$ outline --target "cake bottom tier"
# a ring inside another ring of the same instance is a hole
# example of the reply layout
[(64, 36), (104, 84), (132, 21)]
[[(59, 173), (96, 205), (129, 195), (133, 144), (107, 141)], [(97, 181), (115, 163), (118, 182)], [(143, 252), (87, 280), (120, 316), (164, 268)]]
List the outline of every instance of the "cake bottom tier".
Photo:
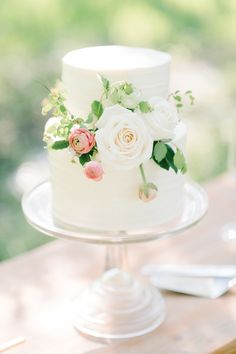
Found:
[(49, 160), (51, 172), (52, 198), (53, 215), (55, 222), (60, 226), (66, 225), (75, 228), (79, 228), (84, 227), (97, 230), (134, 230), (150, 228), (172, 219), (178, 216), (182, 209), (184, 200), (184, 177), (181, 173), (176, 174), (171, 171), (166, 171), (160, 168), (151, 160), (144, 164), (145, 173), (148, 181), (156, 184), (158, 188), (157, 196), (153, 201), (145, 202), (139, 199), (139, 188), (142, 182), (139, 170), (138, 168), (126, 171), (118, 171), (104, 167), (104, 176), (101, 181), (95, 182), (86, 178), (84, 174), (83, 169), (79, 163), (74, 164), (70, 162), (70, 156), (68, 150), (57, 151), (53, 150), (49, 152)]

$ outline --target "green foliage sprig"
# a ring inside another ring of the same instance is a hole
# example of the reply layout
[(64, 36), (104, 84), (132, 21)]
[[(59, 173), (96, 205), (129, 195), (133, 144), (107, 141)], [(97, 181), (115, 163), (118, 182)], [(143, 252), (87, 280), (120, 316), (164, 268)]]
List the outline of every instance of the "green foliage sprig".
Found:
[(110, 82), (108, 79), (100, 75), (98, 75), (98, 77), (103, 86), (104, 91), (101, 97), (101, 104), (104, 99), (108, 101), (113, 104), (113, 105), (118, 104), (132, 111), (137, 110), (141, 111), (143, 113), (147, 113), (152, 111), (153, 109), (149, 103), (148, 101), (143, 101), (137, 102), (137, 104), (133, 106), (124, 105), (124, 99), (129, 96), (135, 93), (135, 89), (133, 85), (130, 83), (124, 81), (116, 82), (112, 84)]
[[(49, 113), (56, 117), (60, 117), (59, 124), (52, 125), (45, 133), (44, 140), (47, 141), (47, 138), (52, 135), (55, 139), (59, 137), (59, 140), (67, 140), (72, 127), (75, 123), (80, 121), (80, 119), (74, 117), (68, 110), (65, 104), (65, 94), (61, 87), (61, 83), (57, 82), (56, 86), (50, 90), (49, 89), (49, 94), (47, 98), (43, 100), (42, 105), (42, 115), (46, 115)], [(52, 149), (58, 149), (62, 148), (66, 148), (65, 144), (52, 144)]]
[(184, 174), (187, 172), (187, 166), (185, 157), (183, 153), (177, 146), (175, 151), (170, 145), (161, 141), (155, 141), (153, 145), (153, 149), (152, 158), (156, 164), (160, 166), (162, 168), (167, 170), (172, 169), (177, 173), (179, 171)]
[(180, 89), (169, 95), (169, 99), (173, 99), (175, 104), (178, 111), (178, 112), (183, 108), (185, 99), (187, 98), (190, 105), (194, 105), (195, 101), (195, 97), (193, 95), (191, 90), (188, 90), (182, 93), (181, 93)]

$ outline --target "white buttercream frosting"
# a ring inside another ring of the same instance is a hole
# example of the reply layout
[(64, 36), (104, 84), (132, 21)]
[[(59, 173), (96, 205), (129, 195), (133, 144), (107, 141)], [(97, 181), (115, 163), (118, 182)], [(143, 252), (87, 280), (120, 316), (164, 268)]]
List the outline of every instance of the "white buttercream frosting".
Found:
[(166, 98), (169, 92), (169, 68), (171, 58), (169, 54), (146, 48), (137, 48), (121, 46), (101, 46), (99, 47), (92, 47), (80, 49), (72, 51), (65, 55), (62, 61), (63, 65), (62, 80), (68, 96), (67, 104), (71, 113), (81, 116), (89, 114), (91, 102), (96, 99), (99, 99), (102, 93), (102, 88), (97, 76), (98, 72), (112, 82), (121, 81), (128, 81), (141, 90), (144, 98), (149, 98), (153, 96), (160, 96)]

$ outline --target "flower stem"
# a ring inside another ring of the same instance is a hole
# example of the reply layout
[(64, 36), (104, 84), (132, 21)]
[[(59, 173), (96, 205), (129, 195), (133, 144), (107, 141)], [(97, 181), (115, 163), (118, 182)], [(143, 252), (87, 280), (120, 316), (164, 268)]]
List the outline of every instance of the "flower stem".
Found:
[(146, 186), (147, 184), (147, 182), (144, 170), (143, 165), (144, 164), (140, 164), (139, 167), (142, 178), (143, 181)]

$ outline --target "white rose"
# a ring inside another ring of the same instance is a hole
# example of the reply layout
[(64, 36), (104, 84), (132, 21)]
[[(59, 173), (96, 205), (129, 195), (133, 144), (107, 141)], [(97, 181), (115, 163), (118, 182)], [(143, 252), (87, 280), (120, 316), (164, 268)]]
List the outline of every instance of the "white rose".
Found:
[(45, 131), (46, 131), (50, 133), (52, 129), (56, 129), (59, 125), (61, 120), (61, 117), (52, 117), (48, 119), (45, 125)]
[(148, 100), (149, 103), (153, 109), (153, 111), (147, 113), (143, 113), (142, 115), (145, 122), (146, 123), (150, 133), (154, 140), (169, 139), (173, 139), (175, 135), (175, 129), (179, 121), (177, 110), (175, 106), (163, 98), (159, 97), (154, 97)]
[(99, 155), (101, 161), (117, 169), (130, 169), (138, 166), (151, 157), (153, 145), (153, 141), (141, 117), (136, 113), (134, 113), (118, 105), (114, 105), (105, 109), (102, 115), (96, 124), (98, 130), (96, 133), (96, 139)]

